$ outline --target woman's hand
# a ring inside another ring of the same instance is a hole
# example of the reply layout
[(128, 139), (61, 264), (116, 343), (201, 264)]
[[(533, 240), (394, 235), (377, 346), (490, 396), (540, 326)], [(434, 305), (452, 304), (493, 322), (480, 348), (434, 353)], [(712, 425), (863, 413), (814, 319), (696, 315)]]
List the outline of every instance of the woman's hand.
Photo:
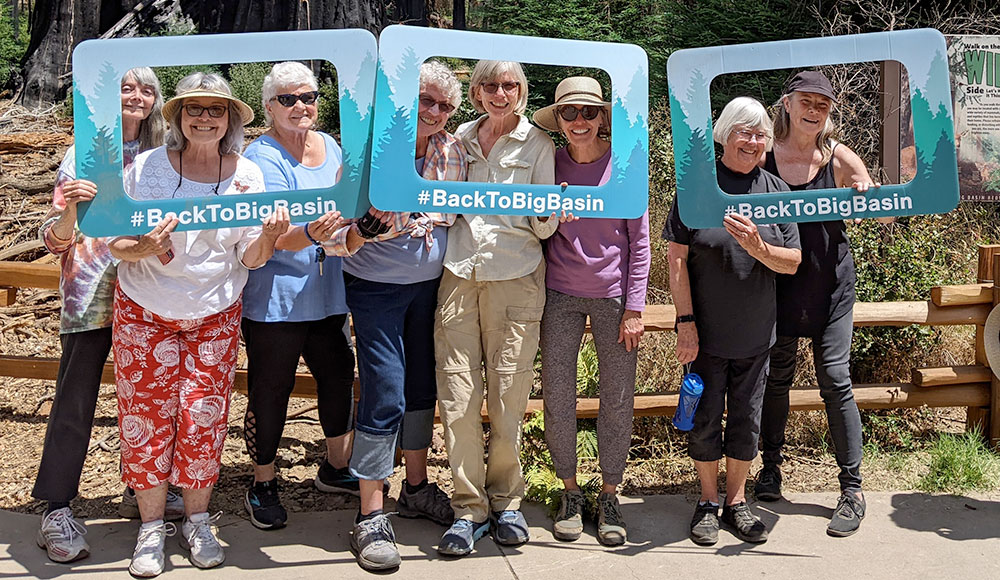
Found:
[(346, 224), (346, 220), (342, 219), (341, 212), (337, 211), (330, 211), (305, 226), (309, 235), (314, 239), (320, 242), (328, 241), (336, 231)]
[(168, 213), (149, 233), (137, 237), (127, 236), (116, 238), (109, 242), (109, 246), (112, 256), (124, 261), (133, 262), (152, 256), (158, 256), (163, 264), (167, 264), (173, 257), (170, 235), (179, 223), (174, 213)]
[(290, 224), (290, 216), (287, 208), (283, 206), (279, 206), (266, 218), (262, 222), (262, 230), (261, 235), (269, 241), (272, 248), (277, 238), (288, 231)]
[(744, 249), (753, 257), (757, 257), (766, 249), (765, 244), (760, 235), (757, 227), (750, 218), (744, 216), (738, 213), (733, 213), (725, 216), (724, 221), (724, 226), (727, 231), (739, 244)]
[(62, 188), (63, 197), (66, 203), (67, 209), (73, 208), (75, 210), (77, 203), (83, 202), (92, 201), (97, 193), (97, 187), (95, 183), (85, 180), (70, 180), (63, 183)]
[(638, 348), (640, 340), (644, 332), (644, 326), (642, 320), (642, 314), (640, 311), (626, 310), (623, 315), (619, 331), (618, 343), (624, 343), (627, 352), (629, 352), (634, 348)]
[(682, 364), (687, 364), (694, 361), (697, 357), (699, 349), (699, 339), (696, 324), (691, 321), (686, 323), (681, 323), (677, 325), (677, 339), (676, 354), (678, 361)]

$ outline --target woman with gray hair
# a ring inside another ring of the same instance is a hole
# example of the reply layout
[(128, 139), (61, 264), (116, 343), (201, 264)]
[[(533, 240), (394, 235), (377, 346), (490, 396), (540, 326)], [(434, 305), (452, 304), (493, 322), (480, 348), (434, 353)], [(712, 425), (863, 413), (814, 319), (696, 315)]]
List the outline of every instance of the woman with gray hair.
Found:
[[(135, 490), (142, 522), (129, 570), (134, 576), (151, 577), (164, 571), (164, 539), (175, 532), (174, 524), (163, 523), (168, 481), (183, 489), (185, 509), (181, 545), (190, 550), (190, 560), (196, 567), (207, 568), (222, 564), (225, 554), (213, 532), (207, 511), (213, 485), (218, 479), (236, 363), (242, 291), (250, 269), (262, 266), (272, 254), (277, 238), (289, 228), (287, 208), (271, 210), (260, 226), (177, 232), (178, 218), (169, 213), (146, 235), (113, 237), (108, 243), (112, 256), (120, 260), (115, 294), (112, 345), (114, 349), (123, 481)], [(166, 146), (139, 154), (125, 176), (125, 190), (134, 199), (190, 198), (260, 192), (264, 189), (260, 168), (240, 155), (244, 125), (253, 119), (252, 109), (234, 97), (227, 82), (216, 74), (192, 73), (179, 81), (175, 97), (164, 104), (163, 115), (170, 123)]]
[[(675, 199), (665, 226), (663, 237), (668, 239), (669, 281), (676, 309), (677, 359), (703, 378), (704, 389), (689, 437), (688, 448), (701, 482), (701, 495), (690, 527), (690, 537), (697, 544), (710, 545), (718, 541), (719, 519), (718, 460), (726, 456), (726, 497), (721, 520), (744, 542), (762, 543), (768, 538), (765, 526), (751, 511), (745, 500), (745, 485), (751, 462), (756, 456), (763, 394), (768, 368), (768, 351), (775, 339), (775, 274), (793, 274), (802, 258), (796, 224), (758, 225), (737, 212), (724, 217), (722, 228), (690, 229), (682, 223)], [(762, 104), (752, 98), (738, 97), (726, 105), (715, 125), (712, 137), (723, 146), (723, 155), (716, 165), (720, 189), (731, 195), (788, 191), (786, 184), (757, 165), (773, 139), (771, 123)], [(721, 427), (724, 410), (727, 414), (725, 433)]]
[[(242, 329), (248, 355), (248, 403), (244, 421), (244, 440), (254, 468), (254, 479), (243, 500), (252, 524), (261, 529), (279, 529), (287, 523), (287, 513), (280, 501), (274, 464), (301, 355), (317, 383), (318, 410), (327, 452), (314, 482), (319, 490), (358, 494), (358, 481), (346, 470), (350, 454), (355, 359), (351, 346), (340, 257), (327, 258), (318, 244), (325, 242), (340, 224), (340, 212), (331, 212), (312, 222), (299, 224), (278, 241), (277, 250), (267, 265), (251, 272), (245, 289)], [(261, 168), (267, 192), (327, 188), (337, 183), (342, 167), (342, 149), (330, 135), (313, 130), (318, 116), (318, 86), (311, 69), (298, 62), (276, 63), (263, 81), (262, 98), (265, 118), (270, 129), (247, 147), (245, 156)]]

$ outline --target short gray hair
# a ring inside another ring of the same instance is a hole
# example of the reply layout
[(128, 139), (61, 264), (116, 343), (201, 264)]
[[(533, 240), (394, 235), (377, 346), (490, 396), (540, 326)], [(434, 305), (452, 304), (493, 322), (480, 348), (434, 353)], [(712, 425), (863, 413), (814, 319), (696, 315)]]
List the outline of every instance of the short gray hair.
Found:
[[(184, 77), (177, 83), (175, 94), (183, 99), (183, 93), (201, 89), (214, 91), (229, 95), (233, 94), (230, 86), (223, 77), (215, 73), (194, 72)], [(234, 102), (230, 101), (228, 107), (229, 111), (227, 131), (219, 143), (219, 151), (221, 155), (238, 154), (242, 151), (244, 136), (244, 131), (241, 112)], [(168, 150), (182, 150), (186, 148), (187, 140), (184, 136), (181, 127), (181, 120), (184, 109), (183, 105), (176, 107), (174, 113), (169, 121), (169, 127), (166, 137), (166, 146)]]
[(714, 123), (713, 134), (714, 141), (720, 144), (725, 145), (732, 133), (736, 130), (737, 126), (744, 126), (750, 128), (760, 128), (766, 135), (765, 150), (770, 150), (773, 140), (773, 126), (770, 118), (763, 104), (751, 97), (736, 97), (725, 106), (717, 121)]
[(451, 68), (437, 60), (429, 60), (420, 65), (419, 82), (421, 90), (426, 86), (434, 86), (441, 90), (447, 97), (449, 103), (457, 109), (460, 105), (462, 100), (462, 88), (461, 83), (457, 78)]
[(475, 97), (481, 83), (494, 82), (505, 72), (509, 72), (520, 85), (518, 93), (518, 98), (514, 108), (515, 112), (523, 115), (527, 107), (528, 93), (528, 82), (520, 62), (508, 61), (480, 60), (474, 68), (470, 81), (468, 96), (470, 101), (478, 112), (483, 113), (487, 112), (480, 100)]
[(308, 85), (313, 91), (318, 90), (318, 83), (312, 71), (302, 63), (293, 60), (274, 64), (270, 72), (265, 76), (262, 86), (262, 106), (265, 118), (265, 126), (271, 126), (272, 119), (267, 109), (267, 103), (277, 96), (277, 91), (283, 87), (302, 85)]
[(139, 136), (139, 150), (144, 151), (158, 147), (163, 144), (166, 130), (166, 122), (163, 118), (161, 111), (164, 103), (159, 79), (150, 67), (137, 67), (127, 71), (123, 76), (121, 81), (123, 85), (130, 79), (136, 83), (153, 89), (154, 99), (149, 115), (140, 123)]

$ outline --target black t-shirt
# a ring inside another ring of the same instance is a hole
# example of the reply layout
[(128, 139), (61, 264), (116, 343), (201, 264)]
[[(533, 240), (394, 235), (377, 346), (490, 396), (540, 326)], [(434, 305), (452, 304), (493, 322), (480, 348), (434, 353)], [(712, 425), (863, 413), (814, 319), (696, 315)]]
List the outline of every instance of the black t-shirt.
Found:
[[(798, 225), (802, 251), (802, 262), (794, 275), (777, 275), (777, 334), (785, 336), (814, 337), (820, 334), (828, 323), (848, 313), (854, 307), (856, 274), (844, 220), (829, 221), (802, 223)], [(810, 182), (799, 185), (788, 185), (792, 191), (838, 188), (831, 161), (821, 168)], [(778, 176), (776, 164), (773, 152), (767, 152), (764, 169)]]
[[(663, 232), (663, 238), (689, 247), (687, 263), (694, 311), (699, 337), (699, 349), (709, 354), (724, 358), (748, 358), (766, 351), (775, 341), (775, 273), (747, 253), (724, 228), (691, 229), (682, 224), (675, 199)], [(748, 174), (737, 174), (717, 161), (717, 169), (720, 188), (730, 194), (762, 193), (788, 191), (787, 185), (775, 176), (757, 167)], [(780, 247), (799, 248), (797, 224), (756, 224), (762, 239), (769, 244)]]

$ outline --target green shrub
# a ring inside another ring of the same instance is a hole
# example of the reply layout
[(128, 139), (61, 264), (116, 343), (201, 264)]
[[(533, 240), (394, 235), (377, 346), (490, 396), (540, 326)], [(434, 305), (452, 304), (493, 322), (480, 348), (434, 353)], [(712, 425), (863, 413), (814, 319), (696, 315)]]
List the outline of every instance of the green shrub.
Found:
[[(18, 22), (14, 23), (9, 2), (0, 7), (0, 87), (4, 86), (10, 78), (13, 71), (18, 67), (27, 47), (30, 38), (27, 18), (27, 14), (19, 14)], [(14, 40), (14, 30), (18, 29), (18, 40)]]
[(931, 492), (950, 492), (954, 493), (972, 490), (987, 491), (996, 489), (1000, 472), (1000, 458), (989, 450), (981, 434), (977, 432), (968, 432), (963, 434), (955, 435), (946, 433), (941, 435), (929, 451), (930, 457), (928, 473), (921, 478), (918, 484), (919, 489)]
[(229, 68), (229, 79), (234, 95), (247, 104), (253, 109), (255, 116), (252, 126), (263, 126), (265, 120), (262, 102), (262, 86), (265, 76), (270, 72), (272, 65), (267, 62), (236, 63)]
[(321, 69), (319, 86), (320, 96), (318, 108), (317, 129), (339, 138), (340, 130), (339, 105), (339, 90), (336, 70), (329, 62), (323, 62)]

